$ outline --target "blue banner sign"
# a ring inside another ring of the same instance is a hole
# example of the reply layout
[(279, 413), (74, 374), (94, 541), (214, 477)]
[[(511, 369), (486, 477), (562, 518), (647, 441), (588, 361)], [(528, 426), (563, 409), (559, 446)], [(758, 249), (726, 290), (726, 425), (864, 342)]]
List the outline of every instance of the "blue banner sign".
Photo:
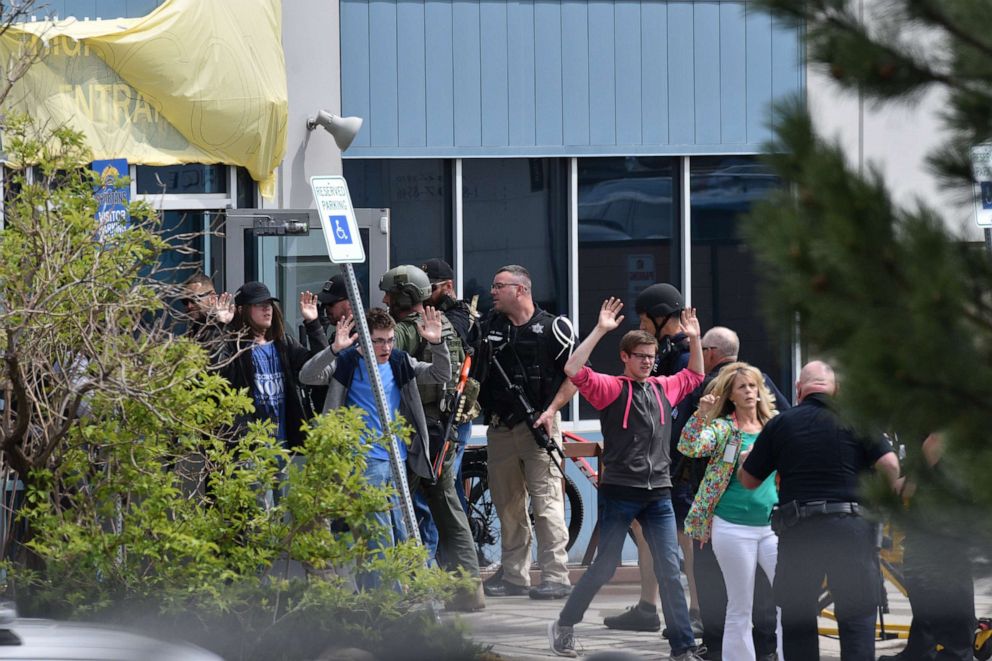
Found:
[(121, 185), (119, 178), (127, 177), (129, 172), (128, 161), (124, 159), (94, 160), (90, 168), (99, 175), (100, 184), (95, 188), (95, 195), (98, 206), (96, 216), (98, 223), (98, 236), (101, 241), (113, 237), (127, 228), (129, 224), (130, 185)]

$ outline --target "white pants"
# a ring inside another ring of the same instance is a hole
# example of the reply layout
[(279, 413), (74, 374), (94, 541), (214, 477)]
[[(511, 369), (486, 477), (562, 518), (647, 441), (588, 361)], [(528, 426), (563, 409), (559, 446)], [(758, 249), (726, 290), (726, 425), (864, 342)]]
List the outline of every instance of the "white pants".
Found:
[[(777, 558), (777, 537), (772, 531), (770, 526), (751, 526), (735, 524), (714, 516), (711, 539), (714, 553), (723, 574), (728, 598), (722, 646), (723, 661), (755, 661), (755, 653), (752, 635), (752, 611), (755, 577), (758, 565), (764, 570), (770, 582), (774, 582), (774, 575)], [(782, 638), (781, 613), (778, 608), (776, 629), (778, 658), (782, 659)]]

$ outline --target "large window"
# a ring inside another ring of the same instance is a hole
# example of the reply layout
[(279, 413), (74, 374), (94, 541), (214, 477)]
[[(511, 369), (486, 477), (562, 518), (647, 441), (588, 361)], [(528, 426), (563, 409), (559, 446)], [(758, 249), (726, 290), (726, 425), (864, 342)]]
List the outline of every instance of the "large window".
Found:
[(770, 326), (763, 313), (757, 287), (762, 274), (757, 272), (752, 252), (739, 236), (740, 219), (756, 202), (781, 185), (780, 180), (753, 157), (702, 157), (691, 159), (690, 195), (692, 226), (692, 300), (697, 309), (703, 330), (716, 326), (726, 326), (737, 332), (741, 339), (740, 358), (755, 365), (770, 376), (785, 394), (791, 391), (790, 326), (787, 320)]
[(342, 166), (354, 207), (362, 208), (390, 208), (390, 266), (405, 264), (419, 264), (429, 258), (440, 257), (452, 263), (452, 207), (451, 162), (443, 160), (346, 160)]
[(567, 160), (560, 159), (466, 159), (462, 165), (464, 279), (463, 292), (466, 299), (479, 294), (479, 310), (491, 308), (490, 284), (497, 268), (509, 264), (520, 264), (532, 274), (534, 300), (541, 307), (555, 314), (568, 314)]
[[(680, 287), (679, 236), (679, 190), (676, 159), (668, 157), (581, 158), (578, 162), (579, 332), (584, 337), (595, 324), (602, 301), (611, 295), (624, 299), (624, 326), (598, 345), (591, 358), (592, 365), (599, 371), (614, 374), (622, 373), (617, 346), (622, 333), (639, 327), (634, 307), (636, 296), (648, 285), (658, 282), (670, 282)], [(584, 419), (597, 416), (586, 400), (581, 400), (581, 414)]]

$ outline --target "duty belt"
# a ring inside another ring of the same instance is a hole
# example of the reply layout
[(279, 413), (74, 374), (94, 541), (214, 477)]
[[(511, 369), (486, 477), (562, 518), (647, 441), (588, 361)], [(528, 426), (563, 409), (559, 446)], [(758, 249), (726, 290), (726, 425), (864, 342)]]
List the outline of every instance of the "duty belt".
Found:
[(779, 534), (798, 524), (801, 520), (821, 515), (842, 514), (848, 514), (857, 516), (861, 514), (861, 506), (855, 502), (837, 502), (815, 501), (800, 504), (795, 501), (790, 502), (774, 507), (770, 518), (773, 531)]
[(860, 505), (856, 502), (842, 502), (830, 503), (823, 501), (815, 501), (800, 505), (798, 509), (800, 518), (805, 518), (818, 515), (839, 514), (847, 514), (860, 515), (861, 511)]

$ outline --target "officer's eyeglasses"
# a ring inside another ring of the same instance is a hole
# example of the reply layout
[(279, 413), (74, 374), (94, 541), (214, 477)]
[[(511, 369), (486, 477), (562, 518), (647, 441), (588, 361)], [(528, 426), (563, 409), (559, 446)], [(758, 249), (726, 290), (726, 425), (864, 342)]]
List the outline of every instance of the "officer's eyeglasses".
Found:
[(653, 362), (657, 356), (653, 354), (648, 354), (636, 352), (631, 352), (630, 356), (638, 360), (645, 361), (649, 361)]
[(395, 337), (388, 338), (373, 338), (372, 341), (373, 345), (380, 347), (389, 346), (395, 344)]
[(491, 286), (491, 290), (499, 291), (506, 287), (513, 286), (519, 287), (523, 287), (524, 285), (517, 283), (493, 282)]

